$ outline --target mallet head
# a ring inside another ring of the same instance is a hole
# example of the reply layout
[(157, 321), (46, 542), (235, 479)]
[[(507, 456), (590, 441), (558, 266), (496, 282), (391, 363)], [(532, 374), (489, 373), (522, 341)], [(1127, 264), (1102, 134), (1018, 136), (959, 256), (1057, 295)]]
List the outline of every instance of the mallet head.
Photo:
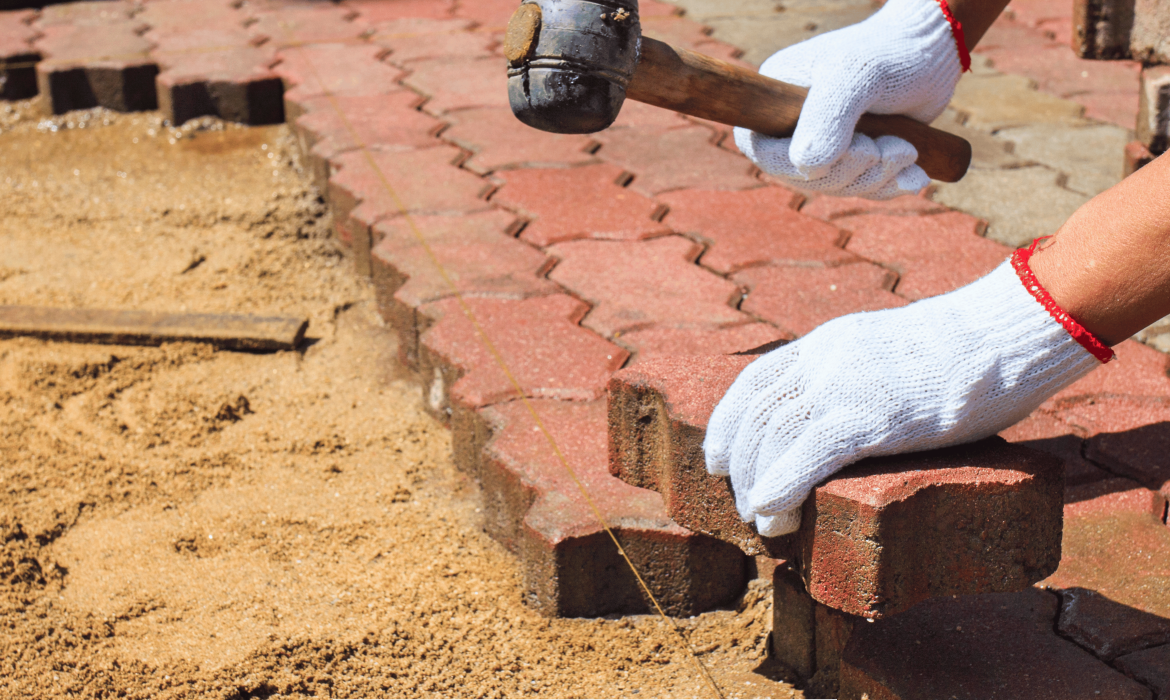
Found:
[(521, 121), (540, 130), (558, 133), (592, 133), (608, 128), (617, 117), (625, 98), (626, 89), (638, 64), (641, 46), (641, 35), (637, 0), (524, 0), (508, 27), (505, 50), (509, 63), (509, 99), (514, 112)]

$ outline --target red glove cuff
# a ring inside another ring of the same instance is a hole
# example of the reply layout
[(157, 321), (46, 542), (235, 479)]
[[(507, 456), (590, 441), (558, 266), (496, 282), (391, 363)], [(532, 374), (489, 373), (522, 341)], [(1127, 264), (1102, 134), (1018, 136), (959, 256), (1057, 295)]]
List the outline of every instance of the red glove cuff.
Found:
[(1059, 306), (1044, 287), (1039, 283), (1030, 267), (1029, 262), (1038, 245), (1045, 238), (1035, 239), (1030, 247), (1016, 250), (1011, 259), (1011, 263), (1021, 281), (1029, 292), (1069, 334), (1076, 341), (1104, 365), (1115, 358), (1113, 350), (1075, 320)]
[(946, 0), (936, 0), (940, 7), (944, 16), (950, 25), (959, 55), (961, 66), (963, 72), (969, 72), (971, 67), (971, 57), (967, 47), (961, 24), (953, 15)]

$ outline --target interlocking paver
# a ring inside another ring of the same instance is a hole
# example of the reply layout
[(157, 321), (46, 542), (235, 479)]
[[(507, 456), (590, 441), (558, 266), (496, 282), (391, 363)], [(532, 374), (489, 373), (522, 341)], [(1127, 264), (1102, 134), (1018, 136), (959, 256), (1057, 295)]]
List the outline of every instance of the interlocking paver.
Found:
[(43, 28), (56, 26), (87, 27), (116, 25), (127, 21), (133, 16), (135, 8), (133, 3), (122, 0), (96, 0), (85, 2), (77, 2), (62, 4), (51, 4), (43, 8), (37, 20), (37, 25)]
[(1166, 505), (1166, 498), (1125, 479), (1113, 479), (1079, 486), (1065, 509), (1061, 567), (1043, 584), (1065, 592), (1065, 610), (1060, 619), (1060, 629), (1080, 644), (1106, 659), (1170, 640), (1170, 590), (1163, 584), (1167, 576), (1165, 562), (1170, 561), (1170, 530), (1162, 521)]
[(558, 244), (547, 249), (549, 254), (561, 260), (550, 274), (550, 278), (594, 305), (583, 324), (607, 337), (614, 337), (616, 333), (658, 326), (679, 328), (732, 325), (748, 322), (749, 318), (732, 307), (740, 293), (737, 285), (693, 264), (702, 247), (689, 240), (676, 235), (638, 242), (578, 241)]
[(154, 53), (163, 69), (156, 79), (159, 108), (173, 124), (180, 125), (192, 118), (210, 115), (234, 122), (252, 125), (281, 123), (285, 121), (282, 79), (270, 68), (276, 61), (274, 53), (266, 48), (243, 47), (234, 49), (185, 52), (167, 55)]
[(1037, 411), (1023, 421), (1000, 433), (1002, 437), (1010, 442), (1022, 444), (1027, 447), (1052, 454), (1062, 459), (1065, 465), (1064, 475), (1066, 487), (1107, 479), (1112, 476), (1084, 457), (1084, 438), (1076, 428), (1045, 411)]
[[(957, 209), (977, 212), (989, 221), (986, 237), (1012, 247), (1024, 247), (1037, 237), (1053, 235), (1073, 213), (1088, 200), (1090, 196), (1067, 189), (1061, 183), (1065, 176), (1056, 170), (1038, 165), (1014, 169), (994, 171), (972, 170), (958, 183), (946, 183), (938, 185), (933, 197), (938, 202)], [(1043, 206), (1037, 206), (1037, 202), (1043, 202)]]
[[(635, 579), (594, 513), (594, 505), (614, 530), (624, 549), (668, 615), (691, 616), (733, 599), (745, 583), (746, 557), (731, 545), (687, 531), (668, 519), (659, 494), (627, 485), (609, 474), (607, 467), (606, 409), (604, 400), (585, 403), (537, 400), (528, 403), (510, 402), (483, 410), (479, 416), (490, 436), (478, 471), (485, 505), (485, 531), (520, 557), (526, 601), (544, 615), (570, 617), (654, 612)], [(543, 430), (551, 434), (564, 461), (554, 452)], [(582, 496), (576, 480), (590, 495), (592, 504)], [(540, 417), (539, 427), (530, 409)]]
[(1126, 655), (1115, 660), (1114, 666), (1132, 678), (1153, 689), (1155, 693), (1154, 700), (1170, 700), (1170, 645), (1165, 645)]
[(32, 48), (32, 41), (38, 34), (28, 23), (36, 15), (28, 11), (0, 12), (0, 100), (19, 100), (37, 95), (36, 71), (32, 64), (40, 60), (40, 55)]
[[(518, 391), (528, 397), (573, 401), (590, 401), (600, 397), (611, 374), (625, 363), (629, 353), (578, 325), (589, 306), (569, 296), (560, 294), (520, 300), (474, 298), (461, 301), (451, 298), (425, 305), (418, 311), (429, 318), (431, 324), (420, 340), (420, 373), (429, 384), (428, 406), (441, 416), (457, 408), (472, 409), (519, 398)], [(465, 313), (465, 309), (475, 316), (477, 325), (472, 324)], [(501, 359), (508, 372), (499, 365)]]
[(865, 697), (895, 700), (935, 700), (949, 697), (958, 700), (983, 700), (994, 697), (1025, 697), (1037, 700), (1149, 700), (1149, 691), (1052, 631), (1057, 608), (1057, 597), (1041, 590), (1015, 594), (995, 594), (931, 600), (904, 614), (869, 625), (857, 625), (842, 657), (840, 697), (854, 699)]
[(971, 282), (988, 273), (1008, 257), (1010, 250), (978, 235), (982, 228), (982, 221), (956, 211), (942, 214), (917, 217), (878, 215), (863, 215), (838, 219), (834, 223), (852, 233), (845, 249), (895, 270), (901, 275), (895, 291), (899, 296), (915, 300), (948, 292)]
[(39, 92), (46, 97), (50, 110), (56, 114), (99, 106), (124, 112), (156, 109), (158, 104), (155, 83), (158, 67), (149, 54), (151, 44), (137, 33), (138, 27), (128, 20), (110, 20), (97, 28), (93, 25), (51, 24), (40, 26), (42, 36), (36, 40), (35, 46), (44, 59), (36, 67)]
[(274, 69), (284, 79), (287, 90), (285, 95), (286, 117), (293, 122), (305, 111), (299, 106), (302, 101), (325, 95), (348, 96), (383, 94), (400, 90), (398, 83), (405, 74), (401, 69), (380, 61), (386, 49), (370, 45), (322, 44), (310, 46), (284, 49), (279, 53), (282, 62)]
[(947, 208), (922, 196), (912, 195), (905, 195), (886, 201), (876, 201), (853, 197), (814, 196), (799, 208), (802, 214), (828, 221), (843, 217), (874, 213), (913, 216), (946, 212)]
[(794, 336), (803, 336), (829, 320), (852, 313), (901, 307), (906, 304), (905, 300), (889, 291), (898, 277), (886, 269), (864, 262), (829, 268), (785, 267), (770, 266), (751, 268), (735, 274), (731, 279), (748, 290), (740, 309), (774, 324)]
[(765, 552), (778, 557), (797, 555), (808, 592), (819, 602), (849, 614), (876, 618), (896, 614), (932, 596), (1022, 590), (1054, 571), (1060, 558), (1061, 468), (1059, 459), (996, 439), (944, 450), (865, 461), (846, 469), (816, 488), (805, 504), (801, 532), (782, 538), (762, 539), (738, 518), (728, 479), (709, 476), (704, 465), (702, 445), (711, 411), (751, 357), (664, 358), (620, 371), (610, 382), (610, 469), (631, 484), (661, 491), (671, 517), (682, 526), (729, 541), (753, 554)]
[(665, 328), (657, 327), (618, 334), (614, 339), (618, 344), (631, 350), (635, 356), (631, 366), (647, 361), (664, 357), (728, 355), (752, 350), (773, 342), (792, 339), (790, 335), (766, 323), (748, 323), (739, 325), (719, 328)]
[(299, 46), (310, 44), (346, 43), (357, 41), (371, 31), (370, 25), (356, 17), (355, 11), (328, 3), (320, 3), (313, 5), (290, 5), (274, 9), (267, 9), (252, 13), (254, 21), (253, 30), (266, 36), (279, 48)]
[(1077, 103), (1033, 89), (1030, 79), (1019, 75), (967, 73), (959, 82), (950, 106), (969, 115), (967, 125), (987, 131), (993, 131), (1012, 126), (1023, 126), (1036, 123), (1083, 124), (1083, 107)]
[(664, 211), (661, 205), (616, 183), (623, 175), (623, 169), (608, 164), (599, 164), (576, 168), (525, 169), (502, 172), (496, 175), (504, 183), (492, 202), (516, 212), (530, 220), (520, 235), (525, 241), (543, 247), (557, 242), (588, 238), (599, 239), (634, 240), (669, 234), (671, 230), (660, 222)]
[(438, 144), (435, 135), (441, 127), (441, 123), (416, 109), (421, 100), (414, 92), (404, 90), (378, 95), (346, 96), (308, 100), (302, 103), (306, 112), (296, 120), (295, 126), (302, 150), (306, 154), (317, 185), (323, 191), (328, 187), (329, 161), (344, 152), (362, 148), (393, 151), (428, 147)]
[(1014, 144), (1014, 151), (1019, 157), (1043, 163), (1067, 175), (1065, 187), (1081, 194), (1095, 195), (1118, 183), (1124, 177), (1122, 153), (1130, 138), (1130, 129), (1108, 124), (1098, 124), (1084, 127), (1055, 127), (1048, 125), (1038, 125), (1005, 129), (997, 132), (997, 136)]
[(372, 24), (398, 21), (404, 19), (445, 19), (453, 15), (456, 0), (344, 0), (343, 5), (357, 11), (361, 19)]
[(457, 17), (473, 20), (488, 29), (504, 29), (519, 5), (513, 0), (458, 0), (455, 12)]
[[(685, 116), (673, 111), (626, 99), (616, 120), (608, 131), (612, 132), (622, 128), (633, 127), (655, 128), (661, 131), (691, 126), (693, 124)], [(648, 139), (652, 137), (652, 132), (648, 131), (644, 133)]]
[(681, 189), (738, 190), (749, 189), (764, 185), (756, 176), (757, 170), (747, 159), (720, 148), (712, 143), (712, 132), (703, 127), (692, 126), (664, 131), (658, 128), (633, 127), (601, 132), (594, 137), (604, 145), (598, 154), (601, 159), (619, 165), (636, 174), (631, 187), (650, 196)]
[(488, 33), (467, 31), (473, 25), (470, 21), (457, 19), (435, 20), (410, 19), (384, 23), (378, 26), (374, 35), (370, 37), (370, 42), (390, 50), (389, 62), (400, 65), (424, 59), (456, 59), (494, 57), (492, 49), (497, 42), (494, 36)]
[(525, 167), (544, 167), (581, 165), (597, 161), (593, 154), (598, 144), (588, 135), (555, 134), (534, 129), (518, 121), (510, 109), (501, 106), (448, 112), (444, 118), (454, 124), (442, 134), (443, 139), (471, 152), (472, 156), (463, 166), (479, 174)]
[(1014, 144), (987, 132), (972, 128), (963, 124), (964, 116), (952, 109), (948, 109), (931, 125), (938, 129), (958, 136), (968, 141), (972, 148), (971, 169), (998, 170), (1017, 168), (1037, 164), (1014, 153)]
[(1170, 124), (1167, 120), (1167, 111), (1170, 100), (1170, 66), (1147, 66), (1141, 72), (1139, 99), (1139, 108), (1136, 125), (1136, 136), (1138, 141), (1153, 152), (1162, 153), (1170, 146)]
[(372, 280), (381, 313), (400, 337), (400, 356), (408, 367), (416, 368), (418, 336), (426, 328), (420, 328), (417, 310), (421, 305), (454, 295), (517, 299), (555, 293), (558, 287), (543, 277), (551, 262), (544, 254), (518, 241), (508, 234), (514, 218), (505, 212), (488, 211), (464, 216), (418, 216), (409, 222), (400, 217), (378, 223), (373, 229)]
[(666, 43), (673, 47), (693, 51), (726, 61), (735, 61), (742, 53), (734, 46), (711, 38), (709, 29), (687, 18), (673, 17), (665, 17), (647, 18), (642, 21), (643, 34), (647, 36)]
[(847, 237), (841, 229), (797, 212), (794, 206), (804, 200), (802, 196), (780, 187), (763, 187), (740, 192), (685, 190), (660, 195), (657, 199), (671, 208), (664, 222), (676, 231), (697, 237), (709, 243), (710, 247), (702, 256), (701, 264), (723, 274), (766, 263), (790, 265), (829, 266), (856, 261), (857, 257), (841, 249)]
[(141, 10), (134, 15), (134, 20), (150, 27), (151, 34), (161, 34), (182, 35), (189, 32), (211, 29), (218, 30), (243, 30), (247, 14), (238, 9), (231, 0), (152, 0), (141, 5)]
[(438, 59), (417, 61), (411, 64), (412, 73), (403, 83), (429, 98), (423, 109), (429, 113), (440, 116), (449, 111), (477, 107), (509, 107), (507, 88), (507, 74), (497, 57), (477, 59)]

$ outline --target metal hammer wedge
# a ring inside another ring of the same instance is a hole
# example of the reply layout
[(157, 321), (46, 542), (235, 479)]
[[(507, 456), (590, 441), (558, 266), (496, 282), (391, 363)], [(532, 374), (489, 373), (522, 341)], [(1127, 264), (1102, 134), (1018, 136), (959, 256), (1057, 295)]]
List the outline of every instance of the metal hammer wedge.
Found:
[[(641, 34), (637, 0), (524, 0), (510, 21), (505, 39), (510, 103), (517, 118), (532, 127), (556, 133), (594, 133), (612, 125), (626, 98), (701, 118), (778, 137), (792, 136), (808, 90), (766, 77), (752, 71), (684, 49), (677, 49)], [(918, 163), (932, 179), (955, 183), (966, 174), (972, 158), (972, 147), (964, 138), (932, 128), (905, 116), (864, 114), (856, 130), (870, 136), (895, 135), (913, 144), (919, 153)]]

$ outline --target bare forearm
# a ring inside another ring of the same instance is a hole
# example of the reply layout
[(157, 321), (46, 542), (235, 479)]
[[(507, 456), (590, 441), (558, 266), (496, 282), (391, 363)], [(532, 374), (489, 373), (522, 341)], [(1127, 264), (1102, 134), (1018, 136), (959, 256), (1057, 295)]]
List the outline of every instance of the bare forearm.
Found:
[(954, 16), (961, 24), (968, 49), (974, 49), (996, 19), (1008, 4), (1008, 0), (950, 0), (948, 4)]

